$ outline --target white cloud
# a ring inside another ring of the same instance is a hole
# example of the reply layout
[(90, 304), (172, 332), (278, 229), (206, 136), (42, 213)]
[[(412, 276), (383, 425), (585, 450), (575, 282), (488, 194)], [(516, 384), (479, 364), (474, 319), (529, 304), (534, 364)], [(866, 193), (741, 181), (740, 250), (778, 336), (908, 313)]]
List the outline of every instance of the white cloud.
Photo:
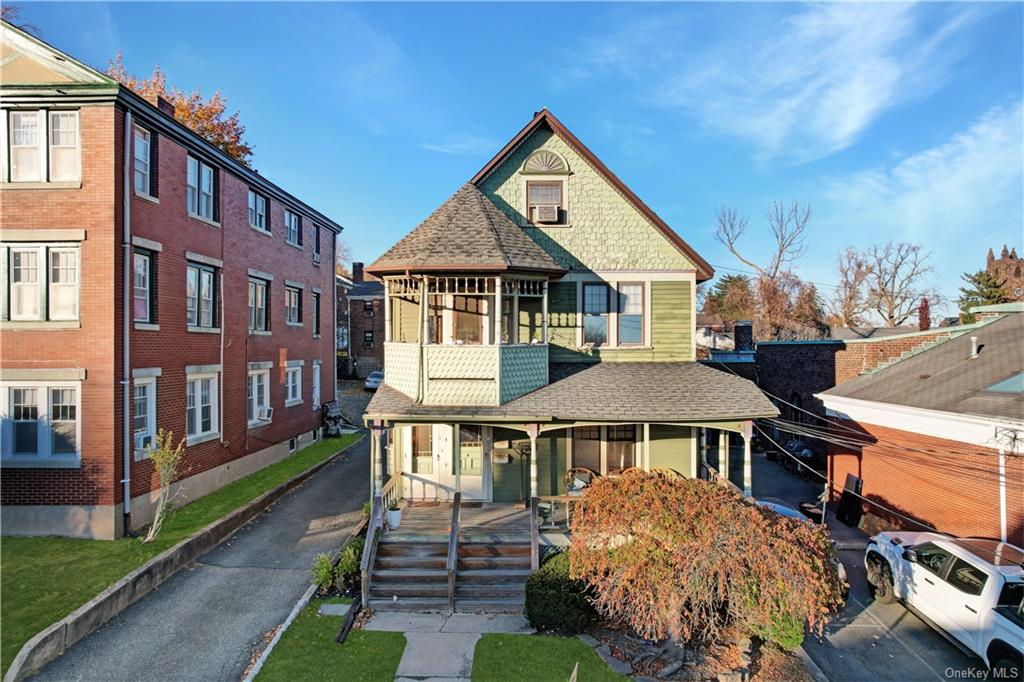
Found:
[(420, 146), (426, 150), (449, 155), (467, 155), (474, 156), (497, 151), (499, 146), (493, 139), (469, 135), (462, 136), (451, 136), (442, 142), (425, 142)]
[[(706, 127), (753, 143), (759, 158), (802, 162), (827, 155), (848, 147), (885, 111), (905, 101), (922, 98), (936, 89), (959, 54), (949, 40), (981, 12), (978, 8), (922, 6), (907, 4), (833, 4), (813, 5), (780, 19), (760, 11), (724, 14), (710, 34), (700, 26), (690, 26), (674, 14), (652, 22), (650, 17), (632, 22), (571, 52), (576, 65), (570, 72), (580, 79), (611, 69), (635, 81), (641, 98), (655, 105), (695, 112)], [(730, 24), (731, 15), (742, 18)]]
[(964, 130), (955, 134), (943, 144), (911, 155), (887, 166), (866, 170), (830, 180), (825, 187), (825, 197), (830, 203), (831, 221), (838, 225), (859, 226), (911, 241), (929, 242), (934, 248), (967, 237), (983, 240), (1005, 230), (1020, 232), (1024, 223), (1024, 123), (1024, 105), (1019, 103), (992, 108)]

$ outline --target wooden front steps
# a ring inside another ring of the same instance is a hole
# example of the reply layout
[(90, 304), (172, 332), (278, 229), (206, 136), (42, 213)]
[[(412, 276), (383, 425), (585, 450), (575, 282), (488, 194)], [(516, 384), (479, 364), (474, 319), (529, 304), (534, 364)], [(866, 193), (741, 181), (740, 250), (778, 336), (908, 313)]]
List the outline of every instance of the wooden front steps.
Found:
[[(416, 534), (386, 533), (379, 541), (376, 558), (371, 574), (369, 607), (376, 610), (449, 611), (448, 584), (446, 565), (448, 541)], [(522, 612), (525, 602), (525, 585), (530, 572), (530, 546), (528, 537), (512, 534), (498, 538), (467, 533), (465, 541), (459, 542), (457, 567), (455, 574), (455, 610), (462, 611)]]

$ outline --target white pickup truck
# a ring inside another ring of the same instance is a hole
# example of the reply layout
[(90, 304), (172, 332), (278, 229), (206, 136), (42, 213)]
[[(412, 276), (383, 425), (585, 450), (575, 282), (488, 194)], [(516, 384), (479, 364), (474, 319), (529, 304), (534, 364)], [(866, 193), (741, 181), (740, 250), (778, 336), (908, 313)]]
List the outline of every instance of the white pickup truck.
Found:
[(990, 539), (954, 538), (940, 533), (891, 531), (880, 533), (869, 540), (865, 557), (867, 577), (877, 602), (888, 603), (899, 600), (969, 652), (979, 657), (993, 672), (993, 679), (1020, 680), (1024, 655), (1024, 549)]

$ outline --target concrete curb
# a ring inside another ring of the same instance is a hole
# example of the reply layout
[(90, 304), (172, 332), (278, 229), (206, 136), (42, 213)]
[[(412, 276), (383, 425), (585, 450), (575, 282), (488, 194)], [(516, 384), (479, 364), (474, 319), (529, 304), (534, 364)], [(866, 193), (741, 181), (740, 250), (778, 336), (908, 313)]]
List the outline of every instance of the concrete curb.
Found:
[[(250, 669), (243, 678), (241, 682), (252, 682), (259, 673), (275, 647), (284, 633), (303, 609), (307, 606), (317, 589), (317, 585), (313, 582), (298, 600), (286, 619), (277, 630), (265, 649), (258, 656)], [(340, 554), (353, 538), (358, 536), (367, 525), (368, 519), (364, 518), (352, 532), (340, 548), (332, 554), (332, 563), (337, 564)]]
[(69, 648), (154, 589), (196, 558), (218, 545), (276, 501), (365, 438), (365, 434), (360, 438), (327, 458), (208, 525), (126, 575), (95, 597), (61, 620), (37, 634), (24, 644), (3, 678), (3, 682), (19, 682), (38, 672), (50, 662), (62, 655)]
[(815, 682), (830, 682), (830, 680), (808, 654), (801, 644), (794, 652), (804, 665)]

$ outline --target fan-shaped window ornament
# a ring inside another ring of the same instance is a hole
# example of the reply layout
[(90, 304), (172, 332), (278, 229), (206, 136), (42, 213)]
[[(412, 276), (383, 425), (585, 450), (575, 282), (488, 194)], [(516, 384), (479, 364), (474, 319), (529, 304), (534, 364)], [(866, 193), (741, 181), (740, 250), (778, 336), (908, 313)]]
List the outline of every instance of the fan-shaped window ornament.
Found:
[(568, 166), (564, 159), (558, 154), (552, 151), (546, 150), (538, 150), (528, 157), (523, 166), (522, 173), (539, 174), (567, 174), (569, 171)]

